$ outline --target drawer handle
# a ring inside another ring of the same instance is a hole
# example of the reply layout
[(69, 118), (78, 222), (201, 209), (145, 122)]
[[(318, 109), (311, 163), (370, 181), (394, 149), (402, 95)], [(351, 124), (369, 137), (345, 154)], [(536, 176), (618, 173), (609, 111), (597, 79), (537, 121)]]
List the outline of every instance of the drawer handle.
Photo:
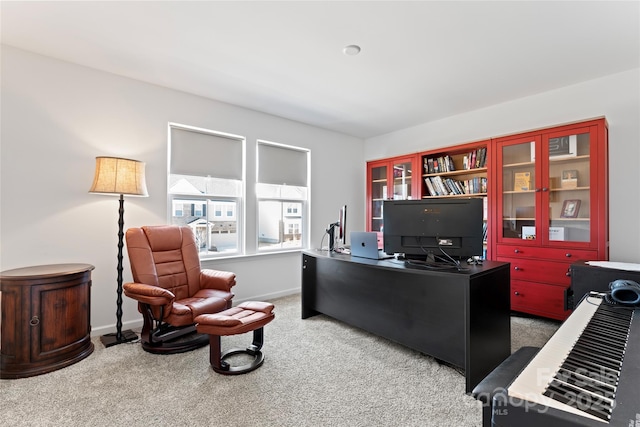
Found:
[(30, 325), (33, 326), (37, 326), (39, 323), (39, 318), (37, 316), (33, 316), (31, 320), (30, 321)]
[(571, 253), (567, 253), (566, 252), (565, 257), (569, 258), (573, 255)]
[(515, 290), (514, 295), (519, 296), (520, 294), (517, 290), (516, 292)]
[(514, 270), (518, 271), (522, 269), (521, 268), (517, 266), (513, 268), (515, 269)]
[(520, 253), (519, 249), (515, 249), (514, 252), (515, 253)]

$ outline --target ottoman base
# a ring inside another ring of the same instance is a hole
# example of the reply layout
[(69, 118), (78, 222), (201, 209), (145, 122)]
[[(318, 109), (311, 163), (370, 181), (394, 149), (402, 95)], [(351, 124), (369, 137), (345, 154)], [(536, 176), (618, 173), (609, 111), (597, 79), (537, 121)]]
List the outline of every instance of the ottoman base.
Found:
[[(264, 356), (261, 351), (264, 341), (264, 334), (263, 327), (274, 318), (273, 304), (264, 302), (250, 301), (216, 314), (206, 314), (195, 317), (197, 332), (209, 335), (210, 353), (210, 364), (215, 372), (226, 375), (237, 375), (253, 371), (263, 364)], [(221, 353), (221, 336), (225, 336), (245, 333), (253, 331), (253, 340), (251, 345), (245, 349), (232, 349)], [(225, 359), (238, 354), (245, 354), (254, 358), (251, 362), (241, 366), (232, 366)]]
[[(262, 365), (264, 361), (264, 356), (261, 350), (263, 343), (263, 327), (253, 331), (253, 341), (251, 345), (245, 349), (231, 349), (221, 353), (221, 340), (220, 336), (210, 335), (210, 363), (213, 370), (218, 373), (225, 375), (235, 375), (242, 374), (253, 371)], [(247, 364), (240, 366), (232, 366), (224, 359), (240, 354), (245, 354), (253, 357), (253, 361)]]

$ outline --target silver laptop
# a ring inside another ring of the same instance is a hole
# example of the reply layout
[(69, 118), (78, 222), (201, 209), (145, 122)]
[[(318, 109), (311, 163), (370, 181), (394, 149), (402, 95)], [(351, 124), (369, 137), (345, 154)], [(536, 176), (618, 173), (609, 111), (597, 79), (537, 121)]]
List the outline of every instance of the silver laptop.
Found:
[(393, 257), (388, 255), (378, 248), (378, 234), (375, 232), (351, 232), (350, 236), (351, 256), (374, 259), (387, 259)]

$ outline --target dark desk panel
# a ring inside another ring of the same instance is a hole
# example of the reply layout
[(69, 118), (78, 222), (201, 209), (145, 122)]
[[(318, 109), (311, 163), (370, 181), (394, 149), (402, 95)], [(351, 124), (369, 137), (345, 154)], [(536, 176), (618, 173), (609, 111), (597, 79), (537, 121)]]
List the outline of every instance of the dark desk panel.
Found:
[(510, 334), (509, 263), (487, 261), (481, 266), (464, 266), (469, 271), (438, 271), (409, 267), (396, 260), (372, 260), (316, 251), (304, 251), (303, 256), (302, 301), (302, 319), (322, 313), (464, 369), (468, 392), (510, 354)]

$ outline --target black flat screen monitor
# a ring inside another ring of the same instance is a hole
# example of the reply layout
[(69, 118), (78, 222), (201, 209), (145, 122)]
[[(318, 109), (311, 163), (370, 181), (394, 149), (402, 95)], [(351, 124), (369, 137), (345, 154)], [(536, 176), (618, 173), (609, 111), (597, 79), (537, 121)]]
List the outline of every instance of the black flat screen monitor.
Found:
[(464, 259), (483, 255), (483, 198), (453, 198), (451, 199), (433, 199), (385, 201), (383, 207), (383, 226), (384, 252), (391, 254), (396, 253), (403, 254), (409, 259), (433, 259), (433, 257), (447, 256)]
[(347, 233), (347, 207), (348, 206), (344, 205), (339, 209), (338, 232), (337, 239), (339, 244), (343, 246), (347, 245)]

